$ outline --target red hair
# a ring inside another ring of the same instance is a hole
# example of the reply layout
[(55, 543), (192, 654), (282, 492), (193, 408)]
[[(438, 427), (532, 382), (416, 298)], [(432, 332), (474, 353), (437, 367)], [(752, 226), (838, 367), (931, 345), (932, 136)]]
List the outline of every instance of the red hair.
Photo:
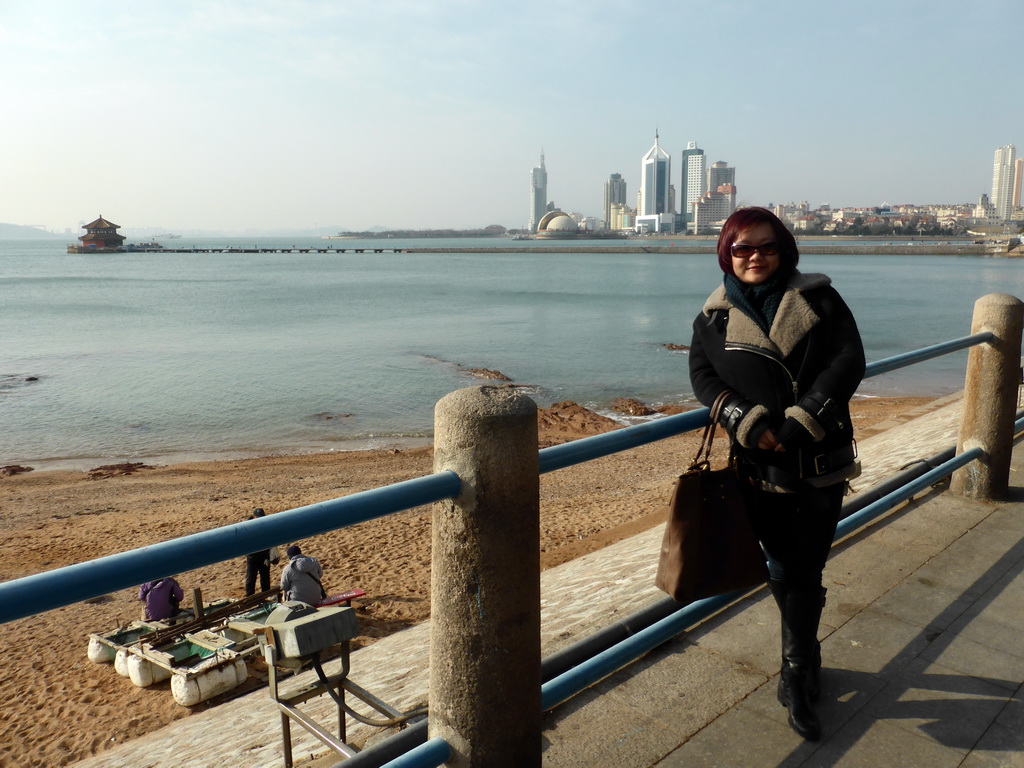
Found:
[(769, 210), (762, 207), (748, 207), (736, 210), (727, 220), (722, 229), (718, 241), (717, 249), (719, 266), (725, 274), (733, 274), (731, 247), (742, 231), (762, 223), (769, 223), (780, 248), (780, 268), (791, 273), (797, 266), (799, 256), (795, 238), (782, 221)]

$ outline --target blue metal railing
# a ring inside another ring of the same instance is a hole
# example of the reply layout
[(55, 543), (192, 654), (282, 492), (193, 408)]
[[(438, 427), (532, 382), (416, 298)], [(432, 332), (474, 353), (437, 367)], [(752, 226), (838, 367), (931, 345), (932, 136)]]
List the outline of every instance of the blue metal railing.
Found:
[(287, 541), (295, 541), (458, 495), (462, 483), (454, 472), (447, 471), (327, 501), (322, 502), (120, 553), (26, 577), (0, 584), (0, 622), (6, 622), (145, 583), (153, 580), (242, 556)]
[(994, 340), (995, 336), (992, 332), (985, 331), (976, 334), (952, 340), (880, 360), (866, 366), (865, 379), (932, 359), (951, 353)]
[[(453, 472), (443, 472), (255, 519), (10, 581), (0, 584), (0, 623), (19, 619), (171, 575), (218, 563), (275, 545), (283, 541), (294, 541), (459, 495), (461, 482)], [(704, 427), (709, 409), (703, 408), (544, 449), (538, 453), (541, 474), (606, 456)], [(865, 379), (993, 340), (993, 333), (983, 332), (869, 363)]]
[[(947, 461), (840, 521), (834, 540), (835, 542), (870, 522), (899, 504), (910, 499), (916, 494), (929, 488), (952, 474), (956, 470), (981, 457), (985, 453), (981, 447), (975, 447), (956, 455)], [(1015, 434), (1024, 424), (1024, 419), (1015, 423)]]
[[(546, 711), (562, 703), (598, 682), (605, 677), (639, 658), (673, 637), (697, 624), (753, 590), (740, 590), (735, 592), (694, 602), (543, 684), (542, 689), (542, 708)], [(958, 469), (983, 455), (982, 448), (974, 448), (957, 456), (839, 522), (835, 542), (948, 476)], [(1024, 418), (1016, 423), (1016, 431), (1024, 427)]]
[[(706, 423), (709, 411), (705, 408), (663, 418), (654, 421), (540, 450), (540, 473), (545, 473), (602, 457), (696, 429), (702, 428)], [(986, 331), (880, 360), (866, 365), (865, 379), (965, 349), (994, 339), (994, 334)]]
[(381, 768), (438, 768), (451, 758), (451, 749), (448, 743), (440, 738), (433, 738), (398, 757), (384, 764)]

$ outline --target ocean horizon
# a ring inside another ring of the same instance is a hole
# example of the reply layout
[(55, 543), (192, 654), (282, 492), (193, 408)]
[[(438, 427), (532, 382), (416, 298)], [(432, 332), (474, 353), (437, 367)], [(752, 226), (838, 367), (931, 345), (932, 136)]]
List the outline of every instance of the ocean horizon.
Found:
[[(120, 461), (159, 463), (426, 444), (432, 435), (434, 403), (451, 390), (487, 383), (470, 369), (498, 370), (544, 407), (568, 399), (609, 416), (615, 398), (635, 398), (651, 406), (693, 404), (685, 353), (665, 346), (689, 344), (691, 322), (721, 278), (710, 241), (706, 254), (565, 253), (558, 242), (524, 241), (543, 252), (524, 252), (506, 238), (479, 238), (480, 245), (508, 244), (507, 252), (482, 254), (452, 253), (66, 254), (67, 242), (46, 240), (0, 241), (0, 329), (6, 342), (0, 357), (0, 465), (82, 468)], [(1014, 259), (929, 255), (924, 244), (921, 255), (803, 255), (800, 269), (828, 274), (857, 317), (869, 362), (968, 334), (975, 300), (988, 293), (1024, 294), (1024, 275)], [(966, 351), (863, 382), (861, 396), (942, 396), (962, 389)], [(342, 241), (294, 238), (174, 240), (174, 247), (329, 247)], [(467, 248), (477, 243), (471, 238), (400, 240), (344, 240), (345, 248)]]

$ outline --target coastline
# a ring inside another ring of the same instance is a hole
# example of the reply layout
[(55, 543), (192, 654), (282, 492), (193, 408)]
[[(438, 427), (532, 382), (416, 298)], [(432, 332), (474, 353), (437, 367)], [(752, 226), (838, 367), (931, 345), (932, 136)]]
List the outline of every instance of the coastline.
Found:
[[(120, 454), (89, 456), (70, 456), (0, 462), (0, 476), (29, 472), (88, 472), (100, 466), (133, 463), (140, 463), (148, 468), (198, 464), (210, 464), (291, 457), (315, 457), (379, 451), (389, 452), (414, 450), (433, 446), (433, 434), (423, 435), (385, 435), (374, 437), (354, 437), (330, 442), (316, 441), (293, 444), (286, 448), (240, 448), (211, 451), (200, 448), (189, 450), (171, 450), (146, 454)], [(675, 405), (651, 405), (654, 414), (642, 416), (616, 412), (610, 404), (599, 408), (589, 404), (580, 406), (602, 418), (615, 422), (618, 427), (627, 427), (648, 422), (668, 415), (702, 407), (695, 400)], [(875, 392), (858, 392), (852, 401), (867, 400), (918, 399), (923, 401), (946, 396), (948, 392), (934, 391), (923, 394), (906, 395), (901, 392), (902, 386), (890, 391), (880, 388)], [(538, 404), (540, 411), (546, 410)]]
[(329, 455), (381, 451), (411, 450), (432, 445), (432, 436), (411, 436), (387, 438), (354, 438), (337, 442), (334, 446), (328, 448), (322, 444), (313, 444), (282, 451), (243, 449), (216, 451), (193, 450), (156, 453), (151, 455), (129, 455), (98, 457), (59, 457), (27, 462), (35, 472), (70, 471), (87, 471), (104, 464), (137, 462), (154, 467), (165, 467), (187, 464), (210, 464), (275, 458)]
[[(26, 473), (0, 479), (0, 521), (8, 546), (0, 566), (0, 579), (7, 580), (242, 521), (259, 505), (270, 514), (430, 474), (433, 460), (431, 446), (415, 448), (341, 452), (188, 463), (99, 473), (65, 470)], [(0, 640), (8, 651), (0, 692), (6, 700), (0, 763), (42, 767), (69, 764), (218, 704), (215, 700), (187, 709), (174, 704), (167, 681), (142, 690), (106, 666), (86, 660), (87, 633), (112, 629), (139, 616), (137, 589), (126, 590), (0, 626)], [(541, 567), (554, 567), (663, 522), (663, 508), (675, 477), (690, 461), (700, 436), (693, 432), (541, 476)], [(355, 603), (360, 626), (357, 648), (430, 617), (430, 508), (419, 508), (312, 538), (302, 547), (321, 560), (329, 593), (358, 586), (368, 595)], [(187, 596), (198, 586), (206, 599), (243, 596), (244, 563), (237, 559), (178, 575)], [(542, 447), (609, 430), (608, 420), (584, 408), (549, 413), (539, 426)], [(861, 435), (937, 400), (929, 397), (859, 398), (853, 405), (855, 427)], [(280, 579), (280, 566), (272, 567), (272, 580)]]
[[(853, 246), (839, 244), (831, 245), (800, 245), (799, 250), (802, 255), (927, 255), (1004, 256), (1011, 255), (1011, 246), (1007, 243), (992, 245), (971, 243), (942, 245), (930, 243), (912, 244), (876, 244), (864, 243)], [(562, 244), (558, 251), (564, 253), (606, 254), (611, 253), (652, 253), (701, 255), (714, 253), (714, 244), (700, 245), (633, 245), (611, 246), (573, 245), (573, 240), (568, 238), (555, 241)], [(507, 253), (509, 248), (479, 246), (467, 247), (448, 247), (444, 248), (416, 247), (401, 249), (405, 253), (434, 254), (445, 253), (460, 254), (483, 253)], [(553, 247), (542, 245), (517, 246), (516, 252), (538, 253), (551, 252)]]

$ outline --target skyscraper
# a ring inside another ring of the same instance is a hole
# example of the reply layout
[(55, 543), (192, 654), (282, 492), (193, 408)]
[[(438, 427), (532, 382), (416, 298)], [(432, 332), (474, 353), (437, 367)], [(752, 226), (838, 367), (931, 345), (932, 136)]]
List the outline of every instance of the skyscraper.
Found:
[(530, 215), (528, 227), (530, 232), (536, 232), (539, 224), (546, 212), (547, 204), (547, 175), (543, 150), (540, 156), (540, 165), (532, 169), (530, 176)]
[(707, 190), (710, 192), (717, 192), (719, 187), (723, 185), (735, 185), (735, 168), (728, 166), (726, 162), (722, 161), (717, 161), (708, 170), (708, 179)]
[(1013, 187), (1012, 204), (1014, 208), (1021, 208), (1022, 186), (1024, 183), (1024, 158), (1017, 158), (1015, 165), (1014, 185)]
[[(735, 168), (722, 161), (717, 161), (707, 169), (703, 183), (704, 192), (698, 197), (689, 201), (688, 210), (691, 218), (686, 223), (686, 230), (693, 234), (706, 234), (721, 228), (722, 223), (736, 210)], [(700, 188), (700, 180), (692, 177), (703, 167), (705, 158), (703, 154), (692, 154), (688, 156), (690, 176), (688, 193)], [(691, 141), (689, 151), (700, 152)]]
[(626, 183), (620, 174), (614, 172), (604, 184), (603, 228), (611, 228), (612, 224), (612, 206), (615, 204), (624, 204), (626, 201)]
[(1012, 198), (1015, 169), (1015, 147), (1011, 144), (995, 150), (991, 201), (995, 211), (995, 215), (998, 220), (1005, 223), (1010, 220), (1013, 210)]
[(654, 145), (644, 156), (642, 160), (641, 185), (640, 193), (641, 197), (640, 209), (637, 214), (646, 216), (671, 213), (669, 197), (671, 162), (669, 154), (660, 147), (657, 131)]
[(682, 174), (681, 185), (682, 189), (681, 212), (684, 222), (688, 224), (693, 223), (693, 204), (701, 198), (707, 190), (705, 172), (705, 158), (704, 151), (698, 148), (695, 141), (690, 141), (682, 154)]

